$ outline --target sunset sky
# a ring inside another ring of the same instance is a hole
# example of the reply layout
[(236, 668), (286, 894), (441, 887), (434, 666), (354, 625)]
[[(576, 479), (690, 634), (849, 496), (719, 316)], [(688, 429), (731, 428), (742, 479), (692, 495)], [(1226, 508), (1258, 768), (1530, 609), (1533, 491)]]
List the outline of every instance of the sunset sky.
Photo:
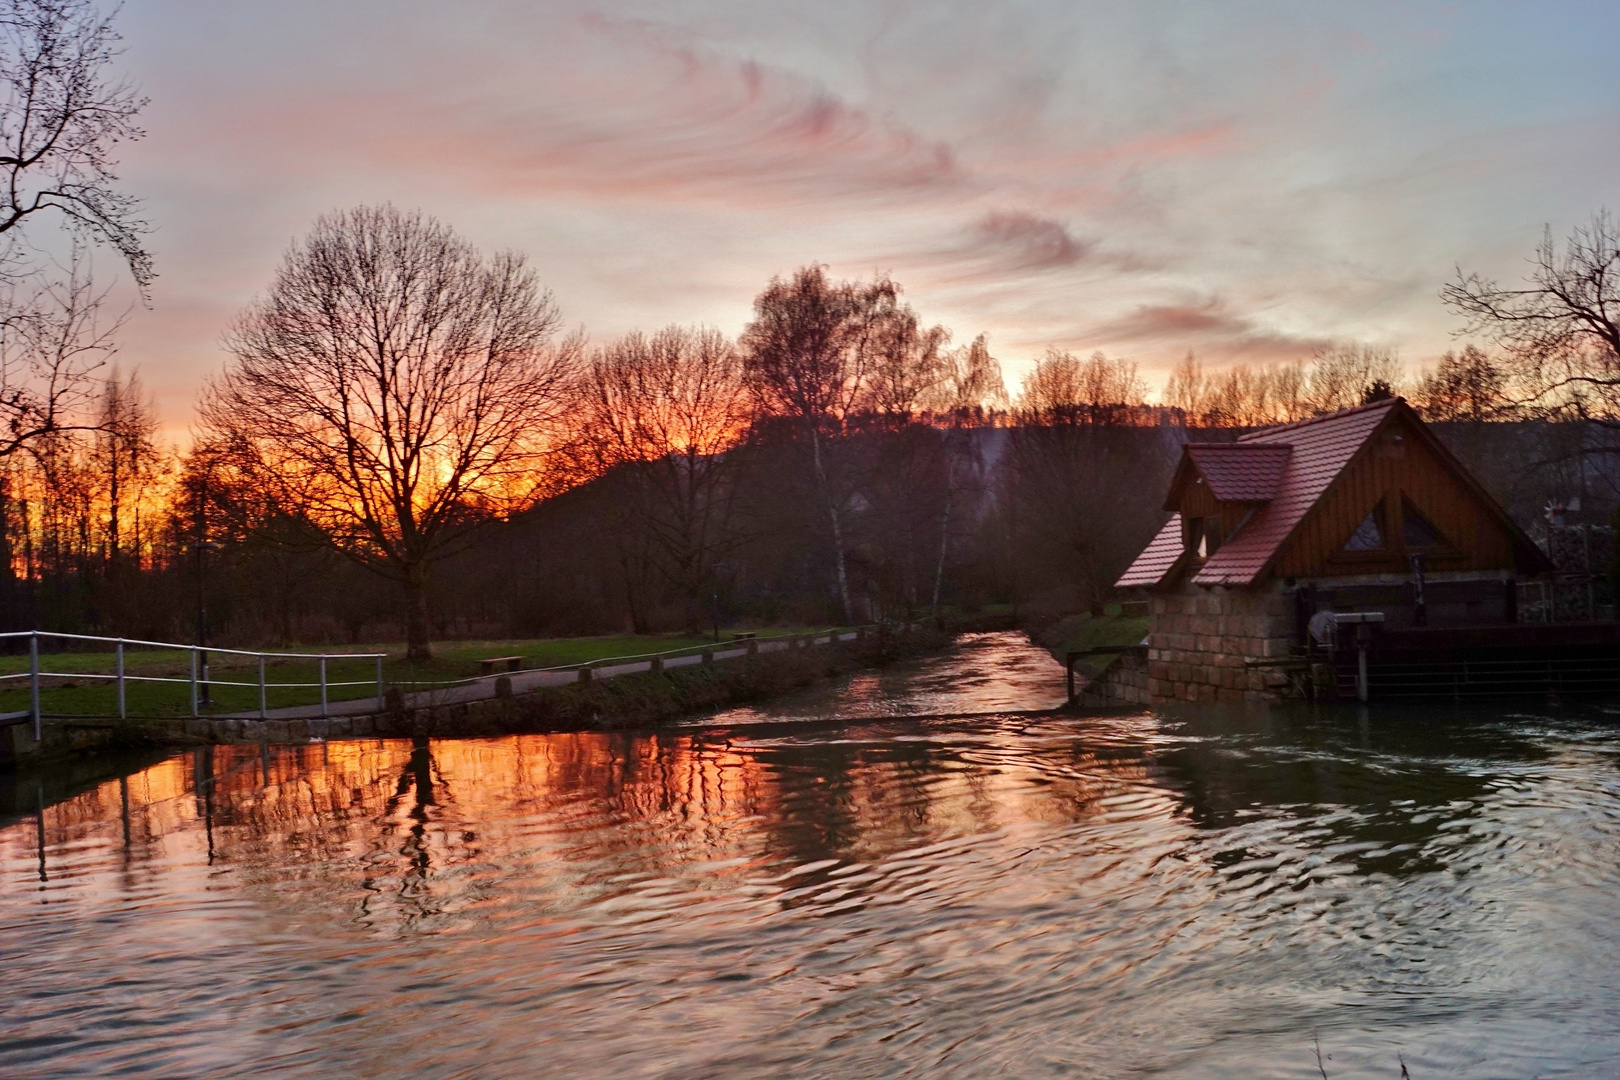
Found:
[(1620, 208), (1620, 8), (1611, 3), (1135, 3), (829, 0), (483, 3), (131, 0), (121, 17), (127, 73), (150, 96), (144, 141), (123, 148), (123, 185), (146, 202), (159, 275), (148, 307), (131, 314), (122, 355), (157, 394), (167, 428), (183, 434), (198, 383), (224, 361), (218, 339), (237, 309), (265, 288), (285, 247), (325, 210), (383, 200), (438, 215), (484, 248), (517, 247), (537, 264), (567, 319), (598, 338), (679, 320), (739, 331), (768, 278), (817, 260), (843, 275), (894, 274), (925, 318), (951, 326), (959, 342), (986, 331), (1012, 382), (1047, 345), (1138, 359), (1153, 383), (1189, 348), (1212, 364), (1297, 357), (1330, 338), (1393, 346), (1414, 366), (1452, 346), (1456, 321), (1435, 296), (1455, 264), (1516, 278), (1546, 225), (1561, 235), (1602, 205)]

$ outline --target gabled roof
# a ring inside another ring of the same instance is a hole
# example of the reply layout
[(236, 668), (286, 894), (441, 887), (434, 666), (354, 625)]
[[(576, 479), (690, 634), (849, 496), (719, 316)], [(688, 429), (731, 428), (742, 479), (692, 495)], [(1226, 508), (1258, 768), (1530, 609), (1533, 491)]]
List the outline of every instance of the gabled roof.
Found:
[(1255, 513), (1253, 518), (1204, 563), (1192, 580), (1199, 585), (1249, 585), (1262, 573), (1296, 527), (1352, 459), (1397, 407), (1405, 407), (1400, 398), (1391, 398), (1329, 415), (1265, 429), (1241, 437), (1236, 446), (1288, 445), (1293, 451), (1272, 499)]
[[(1189, 443), (1184, 446), (1184, 457), (1206, 482), (1215, 498), (1223, 502), (1266, 502), (1274, 497), (1292, 452), (1291, 445), (1239, 443)], [(1182, 471), (1178, 469), (1177, 482), (1172, 488), (1172, 498), (1182, 479)]]
[(1174, 513), (1150, 543), (1137, 557), (1121, 578), (1115, 583), (1117, 587), (1145, 587), (1158, 584), (1171, 572), (1184, 553), (1184, 543), (1182, 535), (1182, 520), (1179, 513)]
[[(1326, 416), (1255, 431), (1240, 438), (1236, 443), (1215, 445), (1261, 450), (1272, 448), (1272, 456), (1264, 459), (1267, 469), (1282, 461), (1271, 487), (1272, 495), (1224, 545), (1204, 562), (1193, 579), (1198, 584), (1246, 585), (1252, 583), (1269, 564), (1290, 534), (1401, 400), (1392, 398)], [(1179, 513), (1166, 526), (1117, 581), (1116, 587), (1156, 586), (1171, 574), (1183, 554)], [(1263, 476), (1248, 484), (1231, 477), (1230, 490), (1255, 491), (1263, 480)], [(1206, 443), (1196, 449), (1189, 445), (1188, 456), (1203, 469), (1197, 458), (1215, 446)], [(1230, 457), (1214, 468), (1223, 468)]]
[[(1411, 426), (1455, 477), (1511, 535), (1521, 565), (1547, 566), (1546, 557), (1400, 398), (1391, 398), (1332, 414), (1249, 433), (1233, 444), (1188, 444), (1183, 469), (1191, 459), (1222, 501), (1262, 501), (1221, 494), (1214, 474), (1219, 473), (1226, 491), (1253, 494), (1269, 488), (1272, 494), (1216, 553), (1205, 560), (1192, 580), (1199, 585), (1250, 585), (1267, 570), (1293, 532), (1373, 435), (1398, 411), (1411, 418)], [(1182, 558), (1179, 514), (1173, 518), (1116, 583), (1120, 587), (1157, 585), (1172, 573)], [(1269, 452), (1270, 456), (1239, 458), (1240, 453)], [(1281, 462), (1273, 480), (1268, 471)]]

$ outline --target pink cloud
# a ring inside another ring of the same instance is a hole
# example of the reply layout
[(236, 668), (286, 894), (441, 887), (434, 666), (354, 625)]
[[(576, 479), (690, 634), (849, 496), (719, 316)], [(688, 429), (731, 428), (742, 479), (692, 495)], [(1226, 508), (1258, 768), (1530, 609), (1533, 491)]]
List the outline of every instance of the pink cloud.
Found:
[(1266, 329), (1248, 317), (1233, 313), (1215, 298), (1200, 302), (1176, 304), (1145, 304), (1124, 315), (1090, 328), (1091, 340), (1116, 346), (1146, 346), (1158, 353), (1194, 351), (1210, 359), (1262, 363), (1299, 359), (1327, 342), (1324, 337), (1297, 336)]

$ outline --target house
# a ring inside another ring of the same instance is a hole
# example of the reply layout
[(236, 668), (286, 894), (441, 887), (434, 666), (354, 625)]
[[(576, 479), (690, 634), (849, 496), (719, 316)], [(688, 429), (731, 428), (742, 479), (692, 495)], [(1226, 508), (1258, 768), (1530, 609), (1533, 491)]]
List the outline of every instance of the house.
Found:
[(1376, 623), (1381, 636), (1422, 628), (1481, 628), (1517, 622), (1517, 580), (1550, 570), (1546, 557), (1401, 398), (1391, 398), (1322, 417), (1259, 430), (1228, 443), (1186, 443), (1164, 504), (1170, 519), (1118, 580), (1118, 588), (1145, 591), (1151, 602), (1145, 655), (1125, 655), (1088, 689), (1088, 698), (1107, 703), (1267, 700), (1302, 690), (1311, 642), (1332, 646), (1337, 623)]

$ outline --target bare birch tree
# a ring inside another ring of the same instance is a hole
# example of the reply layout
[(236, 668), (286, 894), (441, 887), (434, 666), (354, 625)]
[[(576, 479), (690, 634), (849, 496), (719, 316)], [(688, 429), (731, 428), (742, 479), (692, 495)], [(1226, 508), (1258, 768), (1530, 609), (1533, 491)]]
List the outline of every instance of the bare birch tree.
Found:
[(413, 661), (430, 659), (428, 591), (431, 567), (469, 528), (532, 504), (553, 428), (564, 412), (575, 377), (577, 343), (552, 344), (560, 320), (553, 300), (520, 255), (507, 252), (488, 259), (434, 219), (385, 206), (358, 208), (321, 217), (306, 238), (288, 251), (267, 296), (243, 312), (226, 340), (234, 359), (204, 393), (199, 412), (205, 439), (248, 447), (264, 465), (261, 475), (342, 554), (401, 583), (405, 600), (408, 655)]
[(745, 381), (763, 415), (787, 420), (808, 447), (814, 490), (829, 523), (837, 587), (844, 618), (853, 622), (854, 612), (849, 585), (842, 510), (849, 493), (838, 484), (831, 465), (829, 439), (840, 433), (849, 415), (861, 404), (867, 392), (879, 311), (891, 303), (897, 287), (883, 277), (869, 284), (829, 281), (824, 266), (803, 267), (789, 279), (774, 278), (755, 301), (755, 317), (742, 334)]
[(85, 430), (98, 425), (92, 414), (96, 389), (92, 375), (113, 356), (122, 318), (108, 319), (103, 312), (106, 290), (97, 291), (88, 274), (88, 264), (78, 248), (64, 277), (39, 284), (23, 309), (4, 314), (4, 303), (0, 300), (0, 460), (23, 449), (36, 440), (71, 430)]
[(891, 423), (906, 423), (930, 400), (949, 373), (949, 361), (944, 349), (951, 335), (943, 326), (923, 327), (914, 309), (900, 301), (898, 287), (875, 294), (876, 309), (866, 316), (871, 328), (862, 341), (868, 353), (864, 366), (866, 382), (859, 405)]

